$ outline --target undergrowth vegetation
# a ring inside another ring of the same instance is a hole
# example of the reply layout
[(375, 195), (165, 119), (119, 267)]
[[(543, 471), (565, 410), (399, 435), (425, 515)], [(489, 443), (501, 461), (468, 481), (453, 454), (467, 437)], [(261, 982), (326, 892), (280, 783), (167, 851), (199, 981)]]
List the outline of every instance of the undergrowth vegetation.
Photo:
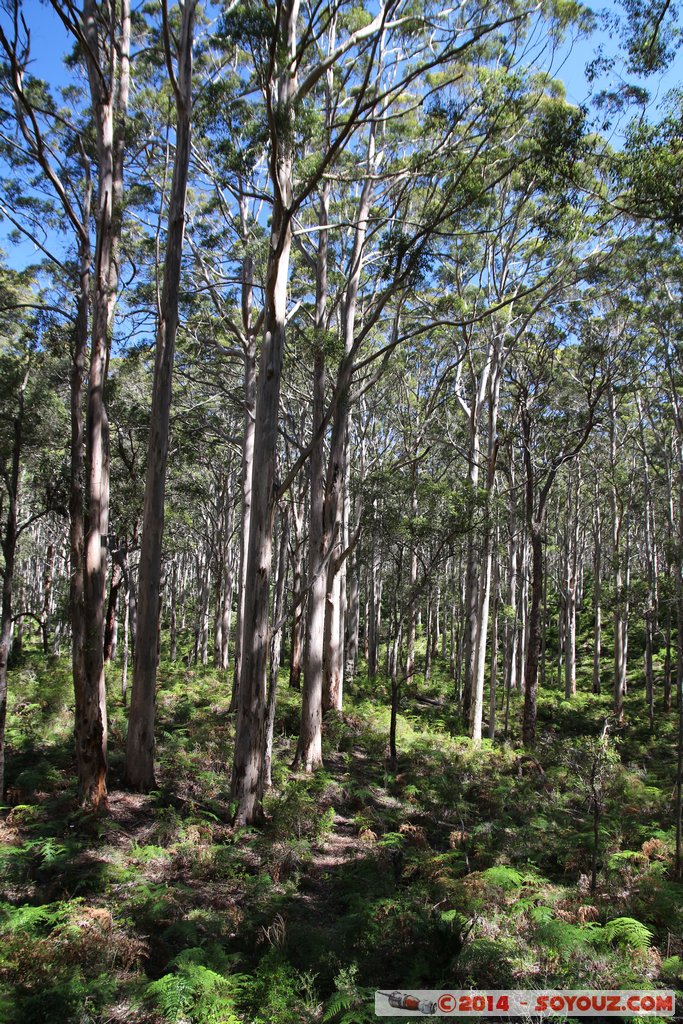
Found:
[(0, 1020), (8, 1024), (132, 1022), (136, 1024), (359, 1024), (373, 1020), (376, 988), (639, 988), (683, 986), (683, 887), (672, 880), (674, 716), (649, 731), (639, 685), (632, 685), (624, 727), (612, 727), (606, 745), (600, 743), (610, 698), (580, 693), (570, 703), (548, 688), (538, 702), (542, 736), (532, 756), (518, 742), (518, 698), (513, 694), (509, 737), (473, 747), (453, 712), (452, 682), (438, 664), (417, 689), (430, 705), (404, 694), (398, 722), (399, 765), (388, 770), (388, 691), (385, 682), (356, 678), (342, 714), (329, 715), (325, 731), (325, 768), (310, 777), (290, 773), (298, 724), (299, 695), (280, 680), (273, 787), (265, 801), (266, 823), (260, 830), (233, 827), (228, 781), (234, 728), (226, 676), (163, 661), (159, 697), (158, 790), (144, 797), (120, 789), (125, 712), (118, 695), (119, 673), (110, 675), (112, 778), (108, 812), (96, 817), (77, 810), (72, 749), (70, 673), (67, 663), (30, 655), (12, 672), (8, 735), (8, 803), (0, 823)]

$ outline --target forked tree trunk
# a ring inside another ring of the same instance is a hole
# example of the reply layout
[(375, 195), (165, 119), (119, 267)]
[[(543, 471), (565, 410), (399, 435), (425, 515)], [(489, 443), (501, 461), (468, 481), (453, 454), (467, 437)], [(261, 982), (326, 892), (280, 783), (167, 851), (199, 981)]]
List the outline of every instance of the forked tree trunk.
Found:
[[(232, 781), (232, 793), (237, 805), (235, 818), (239, 824), (252, 825), (259, 816), (264, 781), (263, 768), (267, 664), (269, 632), (269, 602), (273, 523), (276, 499), (275, 475), (280, 387), (284, 352), (287, 286), (292, 235), (291, 214), (293, 155), (289, 124), (283, 136), (272, 149), (270, 171), (274, 187), (263, 321), (263, 338), (258, 378), (252, 483), (252, 508), (247, 567), (243, 630), (243, 643)], [(297, 87), (296, 71), (292, 72), (296, 46), (296, 29), (299, 7), (298, 0), (291, 0), (283, 5), (279, 18), (279, 43), (288, 54), (275, 85), (278, 117), (290, 119), (294, 117), (292, 103)]]

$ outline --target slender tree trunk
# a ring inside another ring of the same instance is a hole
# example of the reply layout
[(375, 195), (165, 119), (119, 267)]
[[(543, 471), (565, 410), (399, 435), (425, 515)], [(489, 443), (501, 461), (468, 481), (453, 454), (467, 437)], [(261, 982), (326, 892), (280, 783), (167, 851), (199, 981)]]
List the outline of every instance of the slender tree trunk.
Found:
[(106, 800), (107, 748), (107, 721), (103, 642), (104, 636), (104, 613), (109, 515), (109, 433), (104, 391), (108, 370), (111, 329), (118, 285), (119, 265), (118, 249), (120, 240), (123, 200), (123, 181), (124, 131), (129, 89), (130, 13), (129, 0), (122, 0), (119, 15), (119, 35), (111, 39), (109, 81), (103, 70), (98, 24), (99, 18), (94, 0), (84, 0), (82, 28), (87, 44), (86, 56), (95, 127), (98, 173), (97, 235), (93, 273), (92, 330), (86, 426), (86, 492), (87, 526), (84, 545), (85, 572), (84, 579), (84, 685), (76, 687), (76, 745), (80, 798), (83, 805), (97, 810)]
[(7, 702), (7, 669), (12, 637), (12, 597), (17, 531), (15, 502), (12, 497), (3, 539), (4, 571), (2, 581), (2, 603), (0, 629), (0, 799), (4, 799), (5, 771), (5, 741)]
[(345, 676), (350, 684), (354, 679), (357, 665), (358, 655), (360, 608), (360, 586), (358, 560), (355, 551), (351, 558), (349, 566), (348, 610), (347, 623), (347, 644), (345, 660)]
[[(83, 480), (84, 470), (84, 447), (85, 441), (83, 411), (84, 385), (86, 369), (89, 329), (90, 247), (84, 240), (79, 247), (79, 278), (80, 282), (77, 315), (74, 333), (70, 379), (70, 417), (71, 421), (69, 513), (70, 521), (70, 607), (72, 642), (72, 670), (77, 721), (79, 717), (79, 709), (84, 708), (87, 689), (85, 663), (85, 596), (84, 567), (85, 537)], [(89, 189), (85, 203), (89, 213)]]
[(171, 579), (170, 610), (170, 621), (169, 626), (170, 638), (170, 660), (174, 663), (177, 659), (177, 619), (178, 563), (177, 555), (172, 558)]
[(326, 607), (324, 634), (323, 685), (323, 712), (334, 709), (341, 710), (342, 692), (342, 680), (341, 676), (343, 652), (341, 641), (341, 573), (335, 570), (334, 555), (330, 560), (327, 574)]
[(118, 597), (123, 579), (122, 567), (119, 559), (113, 557), (108, 601), (105, 622), (104, 645), (104, 659), (106, 664), (111, 663), (115, 657), (115, 639), (118, 608)]
[[(324, 411), (326, 373), (324, 348), (319, 344), (315, 350), (313, 373), (313, 407), (312, 430), (315, 440), (310, 458), (310, 494), (309, 513), (308, 586), (304, 655), (304, 680), (300, 731), (294, 765), (310, 772), (322, 763), (322, 727), (324, 668), (325, 608), (327, 588), (325, 561), (327, 557), (325, 529), (325, 492), (324, 439), (321, 433)], [(321, 335), (327, 328), (328, 231), (330, 186), (327, 182), (323, 188), (319, 216), (319, 234), (316, 273), (316, 331)]]
[(284, 615), (285, 591), (287, 571), (287, 556), (289, 540), (289, 523), (290, 509), (284, 506), (281, 510), (281, 529), (280, 533), (276, 587), (270, 643), (270, 658), (266, 718), (264, 758), (264, 785), (269, 789), (272, 785), (272, 756), (277, 693), (277, 684), (281, 658), (282, 622)]
[(11, 463), (6, 474), (6, 486), (7, 514), (2, 542), (2, 552), (4, 560), (2, 579), (2, 601), (0, 613), (0, 801), (4, 800), (5, 784), (5, 757), (7, 698), (7, 677), (8, 663), (12, 639), (12, 606), (17, 540), (19, 535), (18, 526), (19, 475), (24, 421), (24, 397), (29, 369), (28, 366), (18, 398), (18, 408), (13, 423), (13, 438)]
[[(232, 793), (237, 803), (236, 820), (241, 825), (252, 825), (261, 813), (267, 665), (269, 630), (268, 620), (273, 521), (276, 501), (275, 476), (280, 388), (284, 350), (287, 286), (292, 235), (292, 226), (289, 208), (292, 196), (293, 151), (288, 129), (272, 148), (270, 172), (274, 187), (274, 199), (271, 217), (270, 242), (265, 284), (265, 301), (255, 416), (254, 454), (252, 477), (252, 508), (247, 567), (243, 630), (243, 643), (232, 781)], [(283, 6), (279, 20), (279, 43), (288, 50), (288, 57), (276, 83), (278, 117), (293, 117), (292, 102), (298, 83), (294, 64), (299, 0), (289, 0)]]
[(167, 239), (153, 387), (138, 590), (139, 597), (138, 641), (136, 648), (126, 751), (125, 777), (129, 787), (145, 793), (155, 787), (154, 764), (154, 726), (164, 512), (174, 354), (179, 318), (179, 294), (191, 141), (192, 101), (192, 50), (196, 1), (185, 0), (182, 7), (177, 76), (173, 76), (170, 40), (165, 3), (163, 7), (167, 65), (172, 78), (176, 102), (175, 156), (169, 204)]
[(382, 589), (381, 566), (381, 558), (378, 543), (374, 542), (370, 571), (369, 590), (368, 650), (368, 678), (373, 679), (377, 676), (381, 623), (381, 595)]
[(498, 535), (496, 532), (496, 556), (493, 563), (493, 579), (491, 587), (493, 598), (491, 617), (491, 648), (490, 681), (488, 737), (493, 741), (495, 737), (496, 725), (496, 713), (498, 662), (498, 620), (499, 598), (499, 565), (497, 553), (498, 543)]
[(303, 525), (305, 506), (304, 493), (300, 492), (292, 502), (292, 509), (290, 517), (293, 528), (292, 562), (293, 588), (292, 592), (293, 614), (291, 634), (289, 675), (289, 686), (297, 690), (301, 690), (301, 681), (303, 646), (303, 608), (302, 604), (303, 590)]
[(127, 691), (129, 656), (129, 646), (131, 594), (129, 584), (125, 588), (123, 630), (122, 676), (121, 683), (121, 691), (122, 703), (125, 709), (127, 701)]
[(530, 541), (526, 533), (520, 536), (519, 544), (518, 563), (520, 570), (520, 583), (517, 655), (517, 677), (525, 687), (525, 668), (527, 656), (529, 629), (529, 620), (528, 616), (529, 600), (530, 550)]
[(569, 486), (567, 510), (568, 515), (573, 517), (573, 523), (568, 523), (566, 597), (565, 687), (565, 698), (569, 699), (576, 694), (576, 644), (578, 565), (579, 553), (579, 505), (580, 477), (577, 473), (575, 485), (575, 501), (571, 501), (571, 480)]
[[(237, 711), (242, 662), (244, 613), (247, 588), (247, 572), (252, 512), (252, 485), (254, 454), (257, 375), (257, 341), (251, 326), (251, 312), (253, 289), (253, 262), (250, 256), (245, 256), (242, 273), (243, 317), (246, 340), (244, 351), (244, 405), (241, 485), (242, 507), (242, 526), (240, 538), (240, 561), (232, 693), (230, 710)], [(246, 234), (246, 209), (243, 213), (243, 234)]]
[(207, 547), (200, 562), (200, 600), (197, 631), (197, 646), (196, 659), (205, 667), (208, 663), (208, 645), (211, 587), (211, 558), (207, 540)]
[(518, 581), (517, 562), (518, 548), (515, 534), (516, 526), (513, 512), (510, 519), (509, 548), (509, 571), (508, 602), (511, 610), (505, 624), (506, 642), (506, 691), (517, 690), (517, 650), (519, 634), (518, 625)]
[[(324, 492), (323, 438), (311, 451), (310, 470), (311, 482), (307, 595), (304, 650), (304, 680), (300, 734), (295, 763), (310, 771), (322, 762), (322, 698), (326, 575), (323, 568), (325, 559), (323, 518)], [(319, 431), (324, 412), (325, 371), (324, 354), (318, 351), (315, 357), (313, 389), (313, 435)]]
[(428, 599), (426, 638), (424, 670), (424, 676), (425, 680), (431, 679), (431, 669), (433, 653), (434, 612), (434, 604), (431, 592)]
[(532, 520), (529, 524), (529, 531), (532, 559), (531, 600), (529, 612), (529, 636), (525, 666), (525, 693), (522, 736), (525, 746), (533, 746), (536, 738), (536, 717), (538, 674), (538, 667), (541, 643), (541, 618), (543, 583), (543, 560), (541, 522)]
[[(220, 666), (221, 671), (227, 671), (229, 663), (229, 650), (232, 615), (232, 602), (234, 579), (234, 562), (231, 542), (226, 538), (223, 571), (223, 588), (221, 598), (221, 637)], [(232, 504), (228, 522), (228, 539), (232, 530)]]
[(44, 655), (48, 657), (50, 646), (50, 639), (53, 583), (55, 562), (55, 544), (51, 541), (47, 547), (43, 578), (43, 598), (41, 614), (41, 626), (43, 650)]
[(596, 480), (595, 504), (593, 522), (593, 540), (594, 550), (593, 573), (593, 602), (594, 616), (592, 689), (594, 694), (601, 694), (601, 658), (602, 636), (601, 582), (602, 564), (602, 525), (599, 504), (599, 497)]
[(482, 570), (477, 588), (479, 595), (480, 606), (477, 614), (478, 628), (476, 643), (475, 672), (470, 721), (470, 735), (475, 743), (480, 742), (482, 737), (482, 724), (487, 644), (488, 634), (489, 610), (491, 587), (492, 563), (493, 555), (488, 527), (485, 535)]

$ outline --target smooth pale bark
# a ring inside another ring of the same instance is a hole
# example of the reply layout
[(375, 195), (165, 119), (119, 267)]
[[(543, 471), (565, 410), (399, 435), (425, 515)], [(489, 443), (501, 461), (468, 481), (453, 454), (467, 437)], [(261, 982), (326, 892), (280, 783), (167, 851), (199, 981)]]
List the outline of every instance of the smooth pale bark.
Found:
[[(254, 453), (252, 475), (252, 509), (248, 553), (242, 641), (242, 655), (232, 779), (232, 795), (236, 802), (235, 822), (245, 825), (253, 824), (261, 813), (267, 665), (269, 638), (269, 601), (273, 524), (276, 500), (275, 477), (280, 389), (285, 338), (287, 287), (292, 236), (291, 213), (293, 155), (289, 124), (283, 138), (274, 139), (271, 151), (270, 173), (274, 188), (263, 317), (263, 337), (259, 367), (255, 416)], [(272, 85), (279, 118), (293, 119), (297, 79), (294, 63), (299, 0), (291, 0), (282, 5), (278, 22), (280, 34), (278, 42), (289, 56)]]
[(177, 616), (178, 586), (178, 560), (177, 556), (173, 556), (172, 560), (170, 584), (170, 592), (169, 635), (170, 660), (174, 663), (177, 659), (177, 629), (178, 631)]
[(475, 673), (471, 707), (470, 724), (470, 736), (475, 743), (480, 742), (482, 737), (482, 724), (486, 657), (492, 568), (492, 553), (490, 541), (485, 544), (485, 556), (483, 570), (478, 586), (479, 595), (478, 626), (476, 641)]
[(293, 614), (291, 632), (289, 670), (289, 686), (298, 691), (301, 687), (301, 681), (303, 650), (303, 626), (304, 622), (302, 601), (303, 593), (303, 527), (305, 507), (305, 494), (301, 490), (297, 496), (292, 498), (292, 506), (290, 514), (292, 542), (292, 592)]
[[(300, 733), (294, 764), (309, 771), (322, 763), (322, 698), (326, 577), (324, 570), (325, 559), (323, 517), (324, 497), (324, 472), (322, 440), (314, 445), (310, 457), (311, 496), (310, 495), (307, 601), (304, 648), (304, 679)], [(314, 366), (313, 389), (313, 436), (320, 430), (324, 412), (325, 366), (323, 352), (316, 352)]]
[[(244, 406), (241, 480), (242, 524), (240, 539), (240, 560), (232, 694), (230, 710), (237, 711), (242, 662), (244, 613), (247, 585), (247, 573), (252, 507), (252, 483), (254, 452), (257, 375), (257, 339), (252, 327), (251, 311), (253, 300), (253, 261), (250, 255), (245, 255), (242, 268), (242, 314), (244, 334), (244, 378), (243, 382)], [(243, 240), (247, 237), (246, 202), (240, 203)]]
[[(495, 739), (496, 721), (497, 688), (498, 668), (498, 631), (499, 619), (498, 615), (499, 603), (499, 564), (497, 556), (493, 564), (492, 597), (491, 626), (491, 652), (490, 675), (489, 707), (488, 735), (491, 740)], [(496, 549), (497, 547), (498, 537), (496, 533)]]
[(613, 693), (613, 709), (618, 721), (623, 721), (623, 706), (626, 682), (626, 660), (624, 622), (624, 585), (621, 543), (623, 519), (623, 506), (616, 482), (617, 454), (617, 436), (616, 405), (614, 395), (610, 392), (610, 460), (612, 475), (610, 491), (612, 528), (612, 565), (615, 589), (613, 618), (614, 640)]
[(233, 576), (232, 539), (234, 509), (231, 491), (231, 479), (229, 473), (221, 476), (219, 488), (219, 507), (217, 517), (215, 552), (215, 561), (216, 565), (214, 603), (214, 667), (221, 671), (227, 670), (231, 619), (231, 610), (233, 586)]
[(221, 643), (219, 668), (223, 671), (227, 671), (229, 662), (229, 651), (232, 615), (232, 601), (234, 582), (234, 564), (232, 546), (230, 542), (233, 522), (233, 507), (231, 501), (226, 519), (226, 525), (223, 562), (221, 605), (220, 639)]
[[(328, 554), (326, 542), (325, 513), (324, 437), (322, 431), (324, 412), (326, 373), (324, 347), (316, 343), (313, 370), (312, 448), (310, 458), (310, 487), (307, 604), (304, 649), (304, 678), (300, 730), (294, 765), (310, 772), (322, 763), (322, 731), (325, 637), (325, 609), (328, 581), (328, 575), (325, 569)], [(326, 182), (323, 187), (320, 202), (318, 223), (320, 227), (316, 263), (316, 295), (315, 334), (321, 337), (328, 327), (327, 310), (328, 286), (328, 235), (330, 183)]]
[(457, 606), (454, 601), (450, 607), (450, 634), (449, 657), (449, 673), (452, 680), (456, 680), (457, 650), (457, 628), (456, 624), (457, 618)]
[(287, 559), (289, 539), (289, 525), (290, 509), (285, 507), (281, 509), (281, 515), (276, 586), (270, 642), (270, 655), (264, 752), (264, 785), (269, 789), (272, 785), (272, 759), (274, 727), (277, 697), (277, 684), (281, 658), (281, 647), (284, 613), (285, 592), (287, 572)]
[(364, 574), (364, 602), (363, 607), (364, 611), (363, 620), (363, 655), (368, 667), (368, 675), (369, 673), (369, 654), (370, 646), (369, 642), (370, 632), (370, 596), (371, 576), (369, 568), (366, 562)]
[(53, 580), (54, 576), (56, 548), (53, 542), (49, 542), (47, 547), (43, 577), (43, 599), (40, 619), (42, 636), (43, 652), (46, 658), (49, 654), (52, 613)]
[[(325, 481), (324, 532), (325, 545), (333, 550), (328, 568), (323, 670), (323, 708), (341, 710), (343, 687), (343, 574), (347, 556), (348, 512), (348, 440), (350, 421), (350, 395), (357, 310), (367, 228), (374, 191), (375, 152), (375, 125), (373, 121), (370, 132), (367, 158), (368, 174), (362, 188), (355, 220), (354, 240), (348, 271), (348, 280), (342, 304), (342, 325), (344, 353), (337, 372), (335, 405), (330, 442), (330, 451)], [(327, 105), (332, 108), (334, 81), (330, 70), (327, 80)], [(328, 217), (329, 185), (327, 181), (324, 186), (325, 223)], [(327, 283), (325, 266), (325, 292)]]
[(489, 612), (491, 588), (494, 526), (490, 512), (491, 497), (495, 486), (498, 449), (497, 426), (502, 370), (502, 351), (499, 343), (491, 343), (487, 363), (489, 369), (483, 376), (489, 392), (488, 441), (485, 487), (485, 510), (480, 572), (476, 588), (478, 599), (474, 662), (473, 663), (472, 698), (470, 716), (470, 736), (476, 742), (481, 741)]
[[(466, 722), (470, 721), (476, 654), (476, 642), (478, 614), (478, 595), (477, 591), (478, 571), (478, 555), (473, 530), (468, 535), (466, 584), (465, 599), (465, 630), (463, 660), (463, 670), (462, 715)], [(470, 485), (478, 488), (478, 469), (474, 475), (470, 467)], [(473, 484), (472, 475), (476, 476), (476, 483)]]
[(592, 693), (601, 694), (601, 663), (602, 629), (601, 586), (602, 562), (602, 525), (597, 482), (596, 478), (595, 499), (595, 505), (593, 519), (593, 609), (594, 613), (593, 648)]
[[(72, 671), (76, 708), (84, 705), (86, 690), (85, 659), (85, 594), (84, 571), (85, 534), (83, 477), (84, 471), (84, 449), (85, 439), (83, 409), (84, 387), (87, 359), (89, 327), (90, 248), (87, 238), (79, 244), (79, 286), (77, 314), (73, 338), (70, 379), (70, 424), (71, 428), (70, 457), (69, 524), (70, 556), (69, 599), (71, 626), (71, 643)], [(89, 211), (90, 198), (88, 189), (86, 204)]]
[(571, 480), (569, 486), (567, 510), (573, 521), (568, 524), (568, 533), (566, 555), (565, 619), (565, 698), (569, 699), (576, 694), (576, 641), (577, 619), (577, 594), (579, 563), (579, 507), (580, 477), (577, 473), (574, 491), (574, 501), (571, 500)]
[(647, 450), (641, 399), (637, 394), (636, 401), (639, 417), (640, 439), (645, 502), (644, 535), (644, 551), (647, 570), (648, 587), (644, 615), (645, 637), (644, 663), (646, 690), (646, 703), (651, 731), (654, 727), (654, 670), (653, 659), (655, 634), (657, 629), (658, 609), (658, 577), (659, 571), (656, 532), (655, 513), (650, 472), (650, 464)]
[(154, 761), (154, 729), (159, 631), (159, 601), (160, 597), (166, 475), (168, 458), (174, 353), (179, 320), (179, 295), (191, 142), (192, 100), (192, 50), (196, 0), (185, 0), (182, 7), (177, 76), (173, 70), (166, 0), (162, 0), (166, 57), (176, 103), (175, 154), (169, 202), (166, 249), (156, 346), (139, 573), (138, 642), (136, 646), (126, 749), (125, 778), (128, 785), (136, 791), (147, 792), (155, 786)]
[(529, 611), (529, 637), (525, 665), (525, 687), (522, 737), (525, 746), (531, 746), (535, 743), (538, 675), (541, 641), (541, 615), (543, 584), (543, 552), (542, 547), (541, 522), (533, 519), (528, 524), (531, 552), (531, 599)]
[[(196, 630), (195, 661), (200, 663), (205, 667), (208, 663), (208, 645), (211, 584), (211, 561), (208, 543), (198, 559), (198, 580), (200, 587), (200, 597)], [(207, 536), (209, 525), (207, 522)]]
[(388, 667), (391, 685), (391, 702), (389, 742), (390, 748), (390, 769), (395, 772), (397, 765), (397, 720), (400, 692), (400, 687), (398, 677), (398, 668), (400, 641), (400, 632), (397, 624), (395, 624), (393, 635), (389, 648)]
[[(485, 566), (487, 561), (487, 552), (480, 552), (472, 531), (468, 539), (467, 582), (467, 629), (465, 645), (465, 674), (463, 694), (463, 715), (470, 724), (470, 732), (474, 726), (472, 707), (473, 702), (477, 703), (478, 698), (475, 692), (478, 685), (479, 664), (480, 610), (485, 605), (480, 596), (480, 567)], [(459, 403), (468, 420), (469, 434), (468, 479), (473, 499), (478, 495), (480, 470), (482, 417), (492, 371), (498, 352), (498, 340), (490, 339), (487, 345), (484, 361), (477, 377), (470, 361), (473, 394), (469, 406), (461, 393), (457, 393)], [(479, 732), (481, 728), (481, 711), (479, 706), (474, 715), (479, 719)], [(489, 446), (494, 445), (495, 421), (494, 416), (494, 430), (489, 439)], [(492, 402), (497, 414), (497, 396), (493, 395)], [(488, 598), (485, 604), (488, 610)]]
[(431, 669), (433, 653), (433, 647), (432, 636), (434, 628), (433, 601), (431, 593), (428, 600), (427, 615), (427, 622), (425, 640), (425, 648), (424, 675), (425, 680), (431, 679)]
[(357, 665), (359, 641), (360, 613), (360, 585), (358, 559), (354, 552), (350, 558), (349, 569), (347, 632), (347, 642), (345, 660), (345, 677), (350, 683), (354, 679)]
[[(680, 570), (680, 566), (676, 565), (675, 580), (677, 631), (676, 652), (677, 656), (676, 675), (676, 692), (678, 707), (677, 763), (675, 797), (675, 852), (674, 877), (679, 880), (683, 877), (683, 575)], [(676, 539), (679, 551), (683, 551), (683, 403), (678, 388), (676, 371), (671, 361), (671, 355), (667, 350), (666, 359), (669, 381), (669, 389), (675, 429), (674, 452), (669, 474), (669, 513), (670, 537)], [(674, 510), (674, 490), (678, 498), (678, 515)], [(673, 461), (677, 466), (674, 474)]]
[[(341, 572), (335, 572), (329, 567), (327, 577), (327, 585), (325, 607), (323, 676), (323, 712), (331, 710), (341, 710), (342, 702), (342, 677), (343, 649), (341, 641), (341, 584), (342, 580)], [(330, 565), (335, 560), (331, 558)]]
[(433, 618), (432, 627), (430, 635), (431, 645), (431, 660), (433, 661), (438, 655), (438, 645), (440, 630), (441, 590), (437, 582), (434, 593), (433, 606)]
[(544, 686), (546, 682), (547, 652), (547, 631), (549, 623), (548, 612), (548, 572), (544, 566), (543, 583), (542, 622), (541, 654), (540, 665), (540, 673), (541, 685)]
[[(408, 691), (412, 688), (415, 668), (415, 650), (417, 617), (416, 596), (418, 573), (418, 560), (416, 547), (414, 541), (410, 558), (409, 597), (407, 612), (407, 648), (405, 678)], [(418, 509), (417, 494), (416, 490), (418, 477), (417, 462), (414, 462), (411, 471), (412, 494), (411, 499), (411, 514), (413, 519), (417, 519)]]

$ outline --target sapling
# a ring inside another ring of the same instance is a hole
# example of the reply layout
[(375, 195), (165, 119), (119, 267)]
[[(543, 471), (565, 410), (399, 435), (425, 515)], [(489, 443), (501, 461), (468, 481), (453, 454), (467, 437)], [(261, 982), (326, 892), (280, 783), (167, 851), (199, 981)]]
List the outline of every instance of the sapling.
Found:
[(567, 764), (572, 773), (574, 782), (586, 801), (592, 817), (592, 843), (590, 892), (594, 893), (596, 889), (600, 837), (600, 825), (610, 796), (614, 790), (614, 786), (621, 764), (619, 756), (613, 744), (610, 743), (607, 722), (600, 738), (592, 737), (584, 738), (570, 749), (567, 755)]

